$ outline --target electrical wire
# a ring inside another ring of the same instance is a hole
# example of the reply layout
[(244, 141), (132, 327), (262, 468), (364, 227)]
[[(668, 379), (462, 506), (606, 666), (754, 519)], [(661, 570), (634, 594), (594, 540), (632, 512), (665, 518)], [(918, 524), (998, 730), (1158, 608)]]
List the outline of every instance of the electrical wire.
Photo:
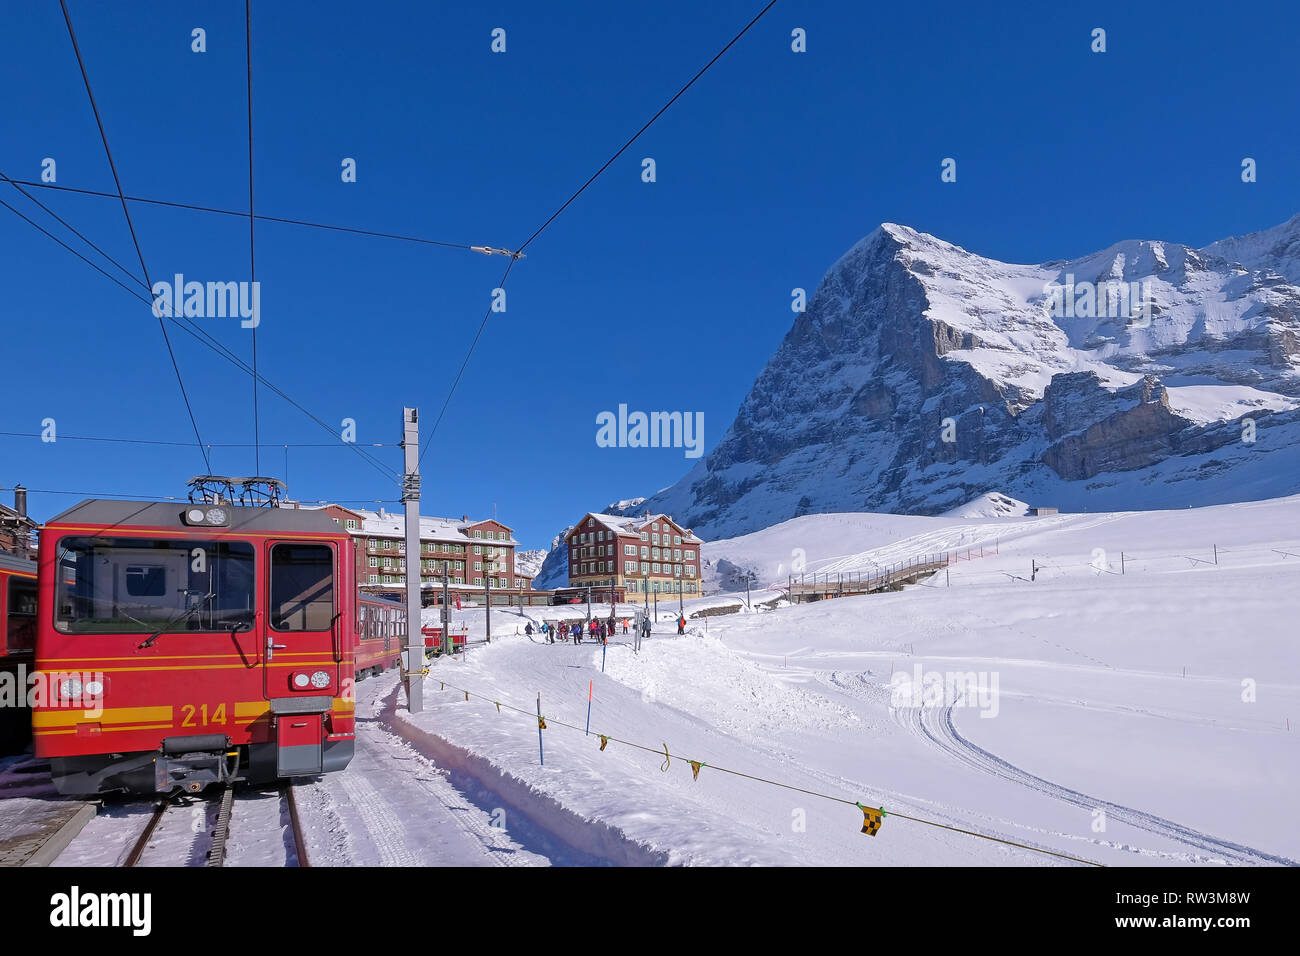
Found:
[[(122, 189), (120, 180), (89, 79), (65, 0), (60, 0), (61, 8), (96, 122), (115, 183), (119, 198), (147, 286), (152, 287), (147, 267)], [(157, 314), (159, 325), (197, 441), (203, 445), (197, 422), (170, 339), (161, 315)], [(210, 473), (210, 463), (206, 452), (200, 447), (206, 467)]]
[[(264, 222), (272, 222), (414, 243), (474, 251), (474, 246), (467, 243), (449, 242), (422, 237), (305, 220), (294, 218), (257, 214), (252, 218)], [(131, 202), (244, 218), (250, 215), (246, 212), (203, 205), (128, 195), (125, 199)], [(11, 180), (16, 183), (25, 186), (63, 191), (106, 198), (118, 198), (116, 194), (84, 188), (25, 180)]]

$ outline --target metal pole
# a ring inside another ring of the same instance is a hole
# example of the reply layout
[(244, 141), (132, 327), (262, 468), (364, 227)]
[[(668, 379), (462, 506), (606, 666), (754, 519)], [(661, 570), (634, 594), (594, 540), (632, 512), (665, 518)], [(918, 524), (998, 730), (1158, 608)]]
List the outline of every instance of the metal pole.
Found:
[(1121, 551), (1121, 574), (1124, 575), (1125, 573), (1125, 557), (1124, 552)]
[(403, 442), (405, 470), (402, 487), (405, 517), (407, 625), (406, 632), (406, 690), (409, 713), (423, 712), (423, 677), (424, 661), (421, 619), (420, 582), (419, 568), (420, 524), (419, 507), (420, 497), (418, 409), (406, 407), (403, 411)]
[[(491, 577), (489, 576), (491, 572), (487, 572), (484, 577), (485, 591), (486, 617), (486, 638), (488, 643), (490, 643), (491, 637)], [(487, 562), (489, 568), (492, 562)], [(468, 648), (468, 641), (466, 645)]]
[(658, 597), (658, 593), (656, 590), (654, 597), (654, 622), (657, 623), (657, 613)]
[(586, 735), (589, 735), (592, 698), (592, 690), (594, 682), (595, 681), (589, 680), (589, 696), (587, 717), (586, 730)]
[(538, 733), (539, 735), (539, 759), (542, 766), (544, 766), (544, 752), (542, 734), (541, 692), (539, 692), (537, 698)]
[(442, 625), (442, 632), (441, 636), (443, 648), (447, 648), (450, 637), (451, 614), (449, 605), (448, 562), (444, 559), (443, 568), (442, 611), (441, 615)]
[(679, 578), (678, 580), (679, 588), (679, 615), (684, 617), (683, 588), (683, 579)]

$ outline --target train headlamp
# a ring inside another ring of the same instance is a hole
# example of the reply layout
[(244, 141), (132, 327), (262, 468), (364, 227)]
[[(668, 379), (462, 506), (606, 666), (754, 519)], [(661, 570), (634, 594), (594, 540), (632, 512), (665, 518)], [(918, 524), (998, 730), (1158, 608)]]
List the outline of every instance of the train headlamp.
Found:
[(83, 690), (83, 685), (81, 681), (75, 678), (68, 678), (59, 682), (59, 692), (60, 696), (66, 699), (73, 699), (81, 697)]
[(311, 677), (305, 673), (298, 673), (293, 676), (293, 683), (296, 689), (306, 689), (311, 682)]
[(322, 689), (330, 685), (330, 675), (324, 671), (316, 671), (311, 676), (311, 683), (315, 688)]
[(192, 526), (221, 527), (230, 526), (230, 516), (228, 510), (222, 507), (192, 507), (185, 510), (183, 514), (183, 519), (186, 524)]

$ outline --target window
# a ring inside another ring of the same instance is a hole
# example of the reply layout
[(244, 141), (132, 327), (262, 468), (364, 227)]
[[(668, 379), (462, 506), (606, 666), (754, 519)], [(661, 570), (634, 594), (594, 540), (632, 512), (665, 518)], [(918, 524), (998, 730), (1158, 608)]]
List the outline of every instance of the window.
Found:
[(657, 545), (659, 544), (659, 533), (653, 533), (651, 537), (652, 544)]
[(1, 649), (6, 644), (10, 652), (31, 650), (35, 647), (37, 615), (37, 585), (35, 580), (14, 576), (10, 578), (7, 611), (8, 618), (2, 638)]
[(60, 539), (55, 602), (55, 627), (66, 633), (131, 633), (221, 631), (238, 624), (252, 623), (254, 611), (254, 551), (250, 543), (192, 540), (89, 537), (68, 537)]
[(673, 561), (680, 561), (682, 557), (681, 549), (673, 549)]
[(653, 531), (658, 531), (660, 526), (658, 522), (656, 522), (651, 525)]
[(379, 583), (379, 575), (375, 574), (371, 574), (368, 576), (370, 584), (374, 584)]
[(661, 564), (657, 563), (652, 563), (652, 573), (657, 574), (661, 573)]
[(477, 540), (482, 538), (482, 532), (479, 528), (474, 531), (474, 536)]
[(379, 567), (379, 561), (378, 557), (373, 555), (368, 557), (368, 563), (369, 567)]
[(643, 560), (649, 558), (649, 548), (643, 545), (640, 549), (640, 556)]
[(684, 560), (691, 561), (695, 560), (696, 555), (694, 551), (690, 550), (686, 550), (684, 553)]
[(685, 568), (685, 576), (692, 579), (695, 575), (695, 567), (688, 564)]
[(644, 531), (640, 531), (640, 539), (644, 542), (649, 540), (648, 532)]
[(475, 545), (473, 549), (473, 553), (477, 555), (482, 555), (483, 551), (481, 545)]
[(329, 546), (300, 544), (276, 544), (271, 550), (270, 589), (270, 623), (272, 628), (283, 631), (327, 631), (333, 622), (334, 602), (333, 552)]
[(638, 562), (634, 561), (625, 562), (625, 574), (634, 574), (638, 573)]
[(474, 580), (474, 586), (482, 586), (483, 579), (480, 577), (476, 577)]
[(474, 571), (483, 571), (483, 563), (480, 561), (476, 561), (474, 564)]
[(350, 530), (354, 530), (358, 528), (358, 523), (356, 519), (346, 519), (346, 528)]
[(674, 539), (673, 541), (674, 545), (681, 545), (682, 539), (680, 535), (674, 535)]
[(661, 557), (661, 553), (659, 547), (652, 548), (652, 556), (654, 559), (658, 559)]

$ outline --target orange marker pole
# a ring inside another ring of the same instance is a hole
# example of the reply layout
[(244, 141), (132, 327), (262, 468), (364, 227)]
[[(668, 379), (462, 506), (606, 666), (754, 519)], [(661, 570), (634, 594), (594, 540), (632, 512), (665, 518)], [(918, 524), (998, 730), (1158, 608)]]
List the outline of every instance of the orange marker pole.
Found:
[(589, 696), (587, 720), (586, 731), (586, 735), (589, 735), (590, 722), (592, 699), (592, 693), (593, 681), (589, 680)]

